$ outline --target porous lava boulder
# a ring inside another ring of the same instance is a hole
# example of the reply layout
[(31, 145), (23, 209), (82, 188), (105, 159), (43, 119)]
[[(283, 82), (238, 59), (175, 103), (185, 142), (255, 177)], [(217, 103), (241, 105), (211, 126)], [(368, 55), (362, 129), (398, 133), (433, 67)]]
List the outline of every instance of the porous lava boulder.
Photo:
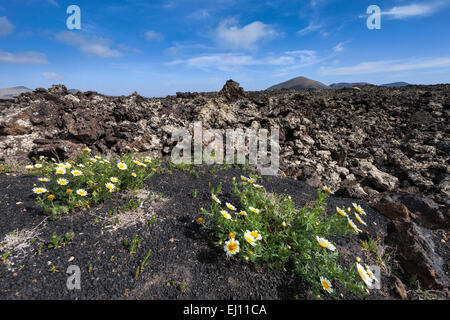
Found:
[(226, 83), (219, 93), (219, 96), (223, 97), (227, 102), (234, 102), (240, 99), (242, 99), (246, 98), (246, 96), (243, 88), (236, 82), (230, 79)]
[(395, 249), (395, 258), (400, 264), (403, 270), (414, 280), (418, 280), (423, 288), (431, 289), (432, 288), (440, 288), (438, 289), (448, 288), (449, 283), (448, 278), (443, 269), (444, 265), (444, 260), (438, 253), (436, 247), (433, 234), (428, 230), (417, 225), (416, 223), (403, 220), (401, 221), (392, 221), (388, 226), (387, 230), (388, 234), (385, 240), (385, 244)]

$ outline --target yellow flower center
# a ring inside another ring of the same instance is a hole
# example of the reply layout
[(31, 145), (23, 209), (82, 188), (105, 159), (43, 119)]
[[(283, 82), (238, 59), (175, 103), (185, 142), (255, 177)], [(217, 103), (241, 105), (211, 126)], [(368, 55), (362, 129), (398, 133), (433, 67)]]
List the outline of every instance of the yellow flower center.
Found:
[(245, 237), (245, 238), (248, 243), (252, 244), (254, 241), (252, 237), (248, 236)]
[(227, 250), (230, 252), (236, 252), (237, 250), (237, 244), (234, 242), (230, 242), (227, 246)]
[(326, 291), (330, 290), (331, 287), (330, 286), (328, 282), (324, 280), (322, 280), (322, 284), (325, 290), (328, 290)]

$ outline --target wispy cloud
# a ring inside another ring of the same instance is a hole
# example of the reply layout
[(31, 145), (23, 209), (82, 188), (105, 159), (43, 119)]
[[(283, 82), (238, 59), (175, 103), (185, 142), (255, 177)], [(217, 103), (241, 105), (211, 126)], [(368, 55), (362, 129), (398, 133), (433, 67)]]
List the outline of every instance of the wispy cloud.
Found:
[(239, 53), (228, 53), (220, 54), (204, 55), (187, 59), (178, 59), (167, 64), (170, 65), (180, 65), (182, 64), (192, 68), (196, 68), (204, 70), (234, 71), (246, 67), (257, 67), (266, 66), (287, 68), (292, 67), (298, 68), (316, 63), (317, 59), (316, 52), (311, 50), (298, 50), (296, 51), (288, 51), (276, 56), (270, 55), (262, 57), (256, 57), (252, 55)]
[(51, 80), (60, 81), (64, 80), (64, 77), (60, 75), (53, 72), (46, 72), (42, 73), (42, 76), (47, 79)]
[(60, 7), (60, 6), (56, 0), (47, 0), (48, 3), (54, 6), (59, 7)]
[(195, 11), (186, 16), (188, 17), (187, 18), (195, 20), (199, 20), (206, 19), (210, 17), (210, 13), (208, 10), (204, 9), (201, 10)]
[(5, 36), (13, 32), (13, 31), (15, 27), (8, 19), (6, 16), (2, 16), (4, 17), (0, 17), (0, 36)]
[(46, 58), (45, 54), (32, 51), (27, 52), (13, 53), (2, 51), (0, 49), (0, 63), (21, 64), (47, 64), (48, 62)]
[(249, 24), (241, 28), (237, 25), (237, 21), (234, 19), (228, 19), (223, 21), (222, 21), (216, 31), (216, 37), (219, 42), (232, 49), (254, 49), (261, 41), (273, 39), (281, 35), (271, 26), (258, 21)]
[(302, 36), (318, 30), (322, 27), (322, 25), (313, 23), (314, 22), (310, 22), (308, 26), (298, 31), (297, 30), (297, 34)]
[(66, 32), (61, 32), (56, 35), (57, 40), (67, 44), (75, 47), (83, 53), (90, 56), (97, 56), (103, 58), (114, 58), (121, 57), (122, 53), (118, 50), (112, 48), (113, 44), (111, 40), (99, 37), (87, 36), (73, 32), (64, 31)]
[(387, 60), (363, 62), (353, 66), (333, 68), (335, 67), (321, 67), (319, 72), (324, 75), (345, 75), (368, 74), (404, 71), (422, 69), (433, 68), (450, 67), (450, 58), (446, 57), (440, 57), (438, 58), (419, 59), (401, 60)]
[(160, 41), (164, 39), (164, 36), (160, 33), (156, 31), (152, 30), (149, 30), (145, 32), (144, 36), (146, 40), (153, 41)]
[(350, 41), (342, 41), (344, 42), (339, 42), (335, 47), (334, 45), (333, 50), (335, 53), (339, 53), (345, 50), (345, 44), (346, 44)]
[(393, 19), (404, 19), (412, 17), (423, 16), (428, 16), (436, 12), (438, 8), (443, 4), (439, 1), (439, 2), (420, 3), (416, 3), (408, 5), (402, 6), (396, 6), (386, 11), (382, 11), (381, 14), (389, 17)]

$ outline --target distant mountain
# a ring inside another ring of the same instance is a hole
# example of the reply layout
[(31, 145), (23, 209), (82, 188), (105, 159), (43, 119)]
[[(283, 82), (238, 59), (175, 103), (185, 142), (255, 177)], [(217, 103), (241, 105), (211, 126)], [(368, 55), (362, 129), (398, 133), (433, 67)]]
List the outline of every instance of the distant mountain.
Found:
[(26, 87), (22, 86), (18, 86), (16, 87), (0, 89), (0, 99), (10, 99), (21, 94), (22, 93), (29, 92), (33, 91), (32, 90)]
[(383, 84), (379, 86), (392, 87), (401, 87), (410, 85), (409, 83), (403, 82), (395, 82), (393, 83)]
[(266, 90), (285, 89), (301, 89), (310, 88), (329, 89), (330, 87), (320, 82), (306, 78), (307, 77), (297, 77), (292, 79), (278, 84), (270, 87)]
[(334, 83), (330, 85), (331, 88), (336, 89), (349, 88), (355, 86), (359, 86), (372, 85), (374, 85), (366, 82), (355, 82), (353, 83), (341, 82), (339, 83)]

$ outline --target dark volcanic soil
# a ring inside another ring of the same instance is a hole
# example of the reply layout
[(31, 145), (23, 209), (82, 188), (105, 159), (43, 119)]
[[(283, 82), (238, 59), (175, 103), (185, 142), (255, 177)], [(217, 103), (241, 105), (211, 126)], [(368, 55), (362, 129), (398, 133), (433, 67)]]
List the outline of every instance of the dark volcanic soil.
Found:
[[(222, 197), (232, 197), (231, 180), (233, 176), (238, 177), (242, 172), (236, 169), (221, 170), (211, 173), (200, 173), (198, 178), (191, 174), (179, 171), (157, 174), (148, 181), (146, 190), (156, 195), (162, 195), (161, 200), (146, 200), (143, 205), (143, 211), (152, 213), (157, 218), (153, 225), (142, 223), (114, 227), (108, 212), (125, 202), (120, 196), (99, 207), (63, 216), (57, 221), (49, 221), (35, 205), (31, 189), (36, 178), (29, 176), (0, 176), (1, 201), (0, 228), (0, 240), (12, 231), (34, 230), (36, 241), (27, 247), (16, 251), (0, 267), (0, 299), (278, 299), (311, 298), (308, 294), (308, 286), (293, 278), (287, 272), (258, 270), (236, 259), (226, 259), (223, 250), (215, 245), (215, 241), (196, 222), (201, 207), (207, 207), (210, 202), (210, 188), (208, 182), (215, 186), (223, 182)], [(290, 194), (298, 207), (316, 199), (316, 190), (302, 182), (291, 179), (272, 177), (264, 183), (268, 192)], [(369, 263), (374, 258), (360, 249), (358, 241), (368, 236), (363, 235), (359, 237), (334, 239), (342, 255), (342, 264), (352, 263), (357, 255)], [(368, 214), (365, 218), (368, 225), (367, 229), (372, 237), (384, 237), (388, 220), (364, 202), (360, 202)], [(70, 291), (66, 287), (67, 276), (65, 272), (69, 265), (78, 265), (81, 270), (81, 290)], [(62, 234), (69, 231), (76, 233), (73, 241), (64, 247), (50, 250), (47, 245), (52, 233)], [(373, 290), (368, 299), (397, 298), (392, 292), (392, 282), (390, 277), (384, 274), (385, 283), (382, 290)], [(136, 234), (143, 238), (141, 245), (135, 254), (129, 254), (123, 243), (124, 239), (131, 239)], [(328, 212), (334, 212), (335, 206), (350, 205), (355, 200), (331, 196), (328, 202)], [(135, 271), (150, 248), (152, 250), (147, 268), (135, 279)], [(40, 244), (44, 244), (40, 256), (37, 252)], [(58, 272), (49, 271), (53, 265), (58, 267)], [(193, 189), (198, 189), (197, 198), (193, 197)], [(143, 213), (138, 211), (132, 214), (138, 215)], [(351, 294), (345, 298), (354, 298)]]

